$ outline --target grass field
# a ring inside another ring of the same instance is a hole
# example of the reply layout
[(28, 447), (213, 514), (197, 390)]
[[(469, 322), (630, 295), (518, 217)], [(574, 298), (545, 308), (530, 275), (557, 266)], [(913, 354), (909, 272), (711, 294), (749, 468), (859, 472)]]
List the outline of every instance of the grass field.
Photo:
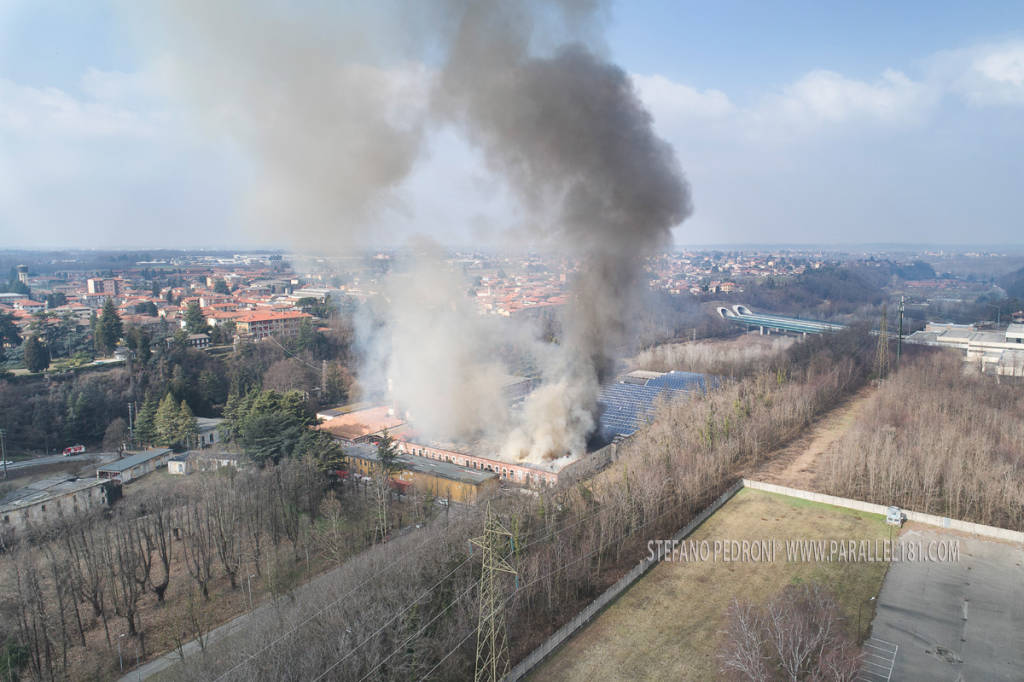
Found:
[[(814, 580), (827, 584), (839, 599), (851, 633), (857, 628), (858, 605), (878, 594), (888, 565), (883, 563), (787, 563), (784, 550), (779, 550), (773, 563), (662, 562), (615, 601), (590, 624), (559, 649), (530, 676), (531, 680), (587, 681), (612, 679), (645, 680), (681, 679), (704, 680), (717, 678), (716, 655), (728, 605), (733, 598), (764, 602), (791, 583)], [(883, 517), (744, 488), (691, 535), (692, 540), (816, 540), (886, 540), (890, 534)], [(873, 602), (863, 607), (861, 630), (866, 630), (873, 614)]]

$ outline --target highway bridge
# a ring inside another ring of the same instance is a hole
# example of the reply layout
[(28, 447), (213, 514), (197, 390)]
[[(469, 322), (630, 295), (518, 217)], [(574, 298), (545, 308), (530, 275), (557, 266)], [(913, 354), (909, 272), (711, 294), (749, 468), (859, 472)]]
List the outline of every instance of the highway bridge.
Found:
[(734, 305), (732, 309), (722, 306), (718, 308), (719, 314), (728, 321), (744, 325), (748, 328), (758, 328), (761, 334), (776, 332), (788, 332), (806, 334), (816, 334), (835, 333), (844, 329), (845, 325), (813, 320), (808, 320), (785, 316), (766, 313), (754, 313), (747, 307), (743, 305)]

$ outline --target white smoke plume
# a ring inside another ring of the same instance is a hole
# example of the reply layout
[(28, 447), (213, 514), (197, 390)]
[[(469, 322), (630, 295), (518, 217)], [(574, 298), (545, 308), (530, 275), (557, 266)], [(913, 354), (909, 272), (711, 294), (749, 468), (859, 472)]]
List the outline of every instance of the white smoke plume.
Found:
[(416, 425), (437, 434), (465, 435), (502, 429), (509, 433), (501, 450), (506, 457), (539, 460), (581, 453), (595, 422), (599, 383), (610, 376), (616, 351), (627, 336), (631, 306), (642, 281), (642, 258), (669, 241), (671, 229), (691, 213), (689, 190), (670, 146), (658, 138), (626, 72), (604, 59), (598, 37), (604, 13), (600, 3), (588, 0), (437, 0), (433, 2), (313, 5), (301, 19), (270, 2), (174, 2), (167, 5), (170, 20), (157, 28), (167, 36), (165, 58), (211, 125), (234, 139), (259, 162), (253, 203), (262, 221), (289, 231), (297, 244), (340, 245), (363, 242), (372, 234), (376, 209), (388, 202), (421, 153), (426, 132), (450, 125), (481, 151), (488, 167), (508, 185), (525, 209), (536, 243), (582, 261), (559, 348), (539, 348), (530, 330), (513, 330), (542, 366), (544, 383), (526, 402), (517, 425), (499, 405), (502, 368), (492, 360), (496, 333), (464, 301), (465, 283), (432, 265), (418, 265), (391, 289), (389, 378)]

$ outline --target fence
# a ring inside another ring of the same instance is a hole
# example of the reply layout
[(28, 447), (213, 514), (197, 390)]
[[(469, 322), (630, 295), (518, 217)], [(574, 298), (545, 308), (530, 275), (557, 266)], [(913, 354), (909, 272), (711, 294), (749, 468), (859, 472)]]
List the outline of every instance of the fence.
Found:
[[(503, 679), (507, 682), (515, 682), (523, 677), (565, 641), (655, 565), (660, 558), (643, 559), (619, 580), (599, 596), (572, 619), (522, 660)], [(678, 542), (688, 536), (743, 487), (743, 482), (739, 481), (703, 510), (673, 536), (673, 540)]]
[[(995, 527), (908, 510), (903, 510), (906, 520), (963, 532), (975, 535), (1024, 544), (1024, 532)], [(775, 493), (797, 498), (870, 513), (885, 515), (887, 511), (887, 506), (875, 504), (767, 483), (747, 479), (743, 479), (742, 483), (744, 487)]]
[[(636, 581), (659, 561), (655, 558), (642, 560), (632, 569), (521, 661), (503, 679), (507, 682), (515, 682), (523, 677)], [(887, 512), (886, 506), (747, 479), (742, 479), (730, 488), (674, 535), (672, 539), (677, 542), (687, 537), (700, 525), (741, 489), (745, 487), (763, 491), (884, 516)], [(907, 520), (981, 536), (1024, 544), (1024, 533), (1020, 532), (917, 512), (902, 510)]]

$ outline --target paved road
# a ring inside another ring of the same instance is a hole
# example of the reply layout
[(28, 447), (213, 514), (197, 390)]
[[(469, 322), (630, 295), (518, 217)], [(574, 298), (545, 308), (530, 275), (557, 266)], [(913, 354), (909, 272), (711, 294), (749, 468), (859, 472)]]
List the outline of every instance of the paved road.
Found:
[(899, 540), (927, 543), (936, 540), (960, 540), (960, 561), (948, 563), (892, 563), (883, 584), (871, 633), (873, 637), (898, 647), (890, 680), (1024, 680), (1024, 547), (918, 527), (904, 531)]
[(35, 457), (27, 460), (20, 460), (6, 466), (8, 471), (14, 471), (28, 469), (34, 467), (57, 463), (74, 462), (87, 462), (99, 458), (117, 457), (116, 453), (105, 453), (89, 453), (82, 455), (65, 456), (61, 455), (48, 455)]

